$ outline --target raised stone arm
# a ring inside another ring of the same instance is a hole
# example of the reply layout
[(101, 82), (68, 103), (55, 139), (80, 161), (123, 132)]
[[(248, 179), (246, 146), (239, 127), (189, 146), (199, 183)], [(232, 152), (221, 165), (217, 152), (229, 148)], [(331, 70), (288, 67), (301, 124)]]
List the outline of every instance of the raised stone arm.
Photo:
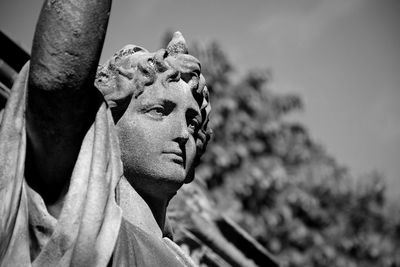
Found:
[(91, 85), (94, 79), (106, 32), (111, 4), (111, 0), (105, 0), (101, 1), (93, 0), (47, 0), (44, 4), (40, 14), (36, 29), (33, 43), (30, 76), (29, 83), (37, 89), (47, 91), (66, 90), (64, 89), (77, 90), (85, 88), (89, 82)]
[(93, 84), (106, 32), (111, 5), (111, 0), (47, 0), (43, 5), (36, 28), (33, 44), (28, 83), (29, 88), (28, 95), (27, 121), (28, 141), (27, 162), (25, 175), (29, 184), (39, 192), (47, 203), (57, 202), (68, 183), (84, 135), (91, 124), (101, 99)]

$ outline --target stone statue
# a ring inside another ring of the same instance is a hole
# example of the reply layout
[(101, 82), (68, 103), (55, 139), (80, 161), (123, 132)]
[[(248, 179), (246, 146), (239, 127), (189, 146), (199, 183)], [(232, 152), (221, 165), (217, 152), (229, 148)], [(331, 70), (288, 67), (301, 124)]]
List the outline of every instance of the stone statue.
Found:
[(140, 47), (131, 45), (124, 47), (102, 66), (97, 68), (106, 30), (112, 1), (49, 0), (44, 3), (35, 32), (31, 61), (22, 69), (0, 118), (0, 266), (192, 266), (193, 262), (169, 239), (166, 209), (170, 200), (181, 186), (193, 180), (195, 167), (211, 135), (207, 125), (210, 108), (207, 91), (198, 60), (189, 55), (182, 35), (178, 31), (166, 49), (151, 53)]

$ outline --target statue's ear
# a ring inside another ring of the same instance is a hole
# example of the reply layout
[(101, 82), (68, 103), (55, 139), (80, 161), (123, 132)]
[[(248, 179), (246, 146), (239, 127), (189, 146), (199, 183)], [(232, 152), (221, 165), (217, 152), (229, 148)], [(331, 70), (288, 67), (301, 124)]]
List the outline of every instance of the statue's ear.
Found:
[(169, 55), (184, 54), (188, 54), (188, 50), (185, 39), (184, 38), (182, 34), (178, 31), (174, 33), (172, 39), (167, 46), (166, 51), (167, 51)]

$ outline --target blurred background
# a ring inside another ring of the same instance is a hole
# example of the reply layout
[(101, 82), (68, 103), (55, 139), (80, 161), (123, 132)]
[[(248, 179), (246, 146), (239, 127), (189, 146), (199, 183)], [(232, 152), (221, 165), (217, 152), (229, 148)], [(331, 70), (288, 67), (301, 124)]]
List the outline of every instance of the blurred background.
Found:
[[(219, 210), (249, 232), (252, 237), (287, 266), (400, 266), (400, 214), (399, 210), (400, 192), (400, 2), (396, 0), (290, 0), (208, 1), (149, 0), (143, 1), (119, 0), (114, 2), (101, 63), (129, 42), (153, 51), (165, 45), (174, 31), (180, 30), (188, 42), (190, 51), (201, 60), (210, 91), (213, 110), (211, 125), (215, 134), (197, 171), (199, 185)], [(0, 0), (0, 29), (29, 53), (36, 21), (43, 1)], [(182, 220), (176, 209), (171, 211), (172, 221)], [(191, 246), (190, 252), (201, 261), (201, 252)], [(187, 217), (187, 228), (194, 227)], [(176, 204), (171, 207), (186, 208)]]

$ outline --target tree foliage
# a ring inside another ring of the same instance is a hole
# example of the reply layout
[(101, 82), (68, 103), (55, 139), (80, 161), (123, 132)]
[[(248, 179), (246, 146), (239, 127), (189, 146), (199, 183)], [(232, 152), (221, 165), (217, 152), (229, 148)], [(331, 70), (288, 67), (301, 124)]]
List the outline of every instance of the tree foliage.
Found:
[(342, 166), (324, 150), (322, 146), (314, 141), (303, 124), (286, 120), (287, 115), (303, 108), (303, 104), (299, 96), (292, 94), (279, 94), (270, 89), (271, 72), (264, 70), (251, 70), (239, 81), (233, 81), (233, 67), (226, 55), (216, 42), (207, 45), (196, 43), (192, 45), (191, 53), (198, 57), (202, 63), (202, 72), (206, 78), (211, 95), (212, 115), (210, 123), (214, 134), (196, 174), (205, 183), (217, 209), (234, 220), (280, 260), (283, 266), (400, 266), (400, 215), (399, 208), (392, 205), (385, 199), (385, 180), (377, 173), (371, 173), (355, 180), (350, 171)]

